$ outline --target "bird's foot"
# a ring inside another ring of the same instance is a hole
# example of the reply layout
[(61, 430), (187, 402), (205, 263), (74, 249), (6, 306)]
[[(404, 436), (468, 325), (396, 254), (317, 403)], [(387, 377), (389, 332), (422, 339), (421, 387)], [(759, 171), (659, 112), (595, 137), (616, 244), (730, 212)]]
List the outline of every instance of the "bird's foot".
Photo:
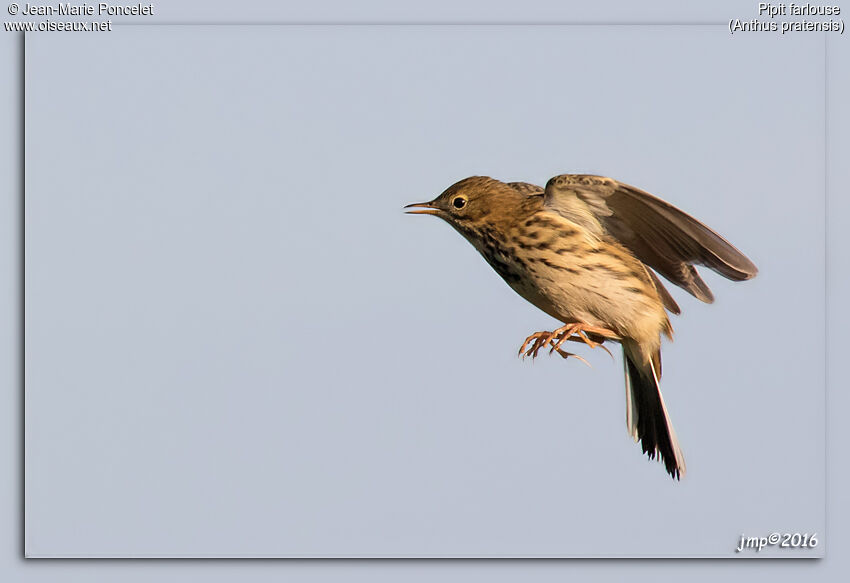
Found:
[(540, 350), (548, 345), (550, 354), (556, 352), (564, 358), (575, 357), (589, 365), (585, 359), (575, 354), (564, 351), (561, 347), (565, 341), (583, 342), (592, 348), (601, 347), (613, 357), (610, 351), (602, 343), (607, 339), (619, 339), (618, 335), (612, 331), (605, 328), (579, 323), (569, 323), (553, 331), (537, 332), (526, 338), (519, 350), (519, 355), (524, 358), (528, 356), (536, 358)]
[(580, 323), (567, 324), (552, 332), (550, 354), (556, 350), (560, 350), (560, 346), (566, 341), (583, 342), (591, 348), (601, 347), (613, 358), (612, 353), (603, 344), (606, 339), (619, 339), (618, 335), (614, 332), (608, 329)]
[[(553, 333), (549, 331), (543, 331), (534, 333), (527, 337), (520, 348), (518, 353), (523, 359), (529, 356), (534, 359), (538, 356), (538, 352), (543, 348), (547, 346), (550, 342), (554, 344)], [(563, 351), (558, 348), (559, 353), (565, 358), (577, 355)]]

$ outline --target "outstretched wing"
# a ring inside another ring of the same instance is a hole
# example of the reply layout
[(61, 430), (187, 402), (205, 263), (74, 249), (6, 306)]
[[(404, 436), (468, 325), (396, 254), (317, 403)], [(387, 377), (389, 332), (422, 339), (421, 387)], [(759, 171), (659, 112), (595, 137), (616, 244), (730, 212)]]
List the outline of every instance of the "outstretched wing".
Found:
[(703, 265), (734, 281), (750, 279), (756, 275), (758, 269), (749, 259), (723, 238), (704, 224), (669, 204), (639, 189), (606, 177), (568, 174), (551, 178), (545, 188), (544, 205), (602, 237), (606, 234), (616, 239), (633, 253), (641, 261), (672, 282), (704, 302), (712, 303), (713, 295), (696, 270), (695, 265)]

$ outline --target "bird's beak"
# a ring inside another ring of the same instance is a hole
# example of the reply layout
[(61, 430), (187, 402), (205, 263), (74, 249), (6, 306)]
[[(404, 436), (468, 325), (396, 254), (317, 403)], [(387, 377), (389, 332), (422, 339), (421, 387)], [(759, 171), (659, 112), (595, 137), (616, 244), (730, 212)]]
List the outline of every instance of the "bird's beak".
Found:
[(403, 208), (408, 209), (413, 208), (422, 210), (410, 210), (406, 211), (406, 214), (422, 214), (435, 215), (439, 214), (439, 210), (433, 206), (431, 202), (425, 202), (421, 203), (415, 203), (407, 205)]

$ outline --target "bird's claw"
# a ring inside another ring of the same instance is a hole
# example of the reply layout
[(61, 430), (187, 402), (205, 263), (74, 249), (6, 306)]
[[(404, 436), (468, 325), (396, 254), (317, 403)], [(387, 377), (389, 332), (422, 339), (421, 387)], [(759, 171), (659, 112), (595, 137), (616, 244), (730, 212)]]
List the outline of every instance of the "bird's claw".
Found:
[(538, 332), (527, 337), (519, 349), (518, 356), (524, 359), (529, 356), (536, 358), (540, 349), (544, 347), (548, 341), (549, 332)]
[(574, 335), (563, 333), (560, 334), (557, 342), (551, 341), (550, 355), (556, 350), (560, 351), (560, 346), (566, 341), (583, 342), (589, 346), (592, 349), (599, 347), (606, 351), (613, 360), (613, 353), (601, 342), (597, 342), (589, 338), (582, 329), (578, 329)]
[(583, 357), (562, 350), (561, 347), (565, 341), (583, 342), (592, 348), (601, 347), (613, 358), (611, 351), (603, 345), (604, 339), (600, 342), (591, 339), (586, 332), (605, 338), (618, 339), (617, 335), (612, 331), (602, 328), (575, 323), (563, 326), (551, 332), (537, 332), (527, 337), (519, 349), (518, 355), (524, 359), (529, 356), (533, 359), (537, 357), (540, 350), (548, 345), (550, 356), (554, 351), (565, 359), (572, 356), (580, 360), (589, 366), (591, 365)]
[(586, 359), (579, 355), (572, 353), (567, 352), (559, 348), (555, 347), (554, 342), (552, 342), (552, 348), (550, 348), (550, 355), (553, 351), (558, 353), (562, 358), (566, 359), (570, 357), (576, 358), (588, 366), (592, 368), (592, 366)]

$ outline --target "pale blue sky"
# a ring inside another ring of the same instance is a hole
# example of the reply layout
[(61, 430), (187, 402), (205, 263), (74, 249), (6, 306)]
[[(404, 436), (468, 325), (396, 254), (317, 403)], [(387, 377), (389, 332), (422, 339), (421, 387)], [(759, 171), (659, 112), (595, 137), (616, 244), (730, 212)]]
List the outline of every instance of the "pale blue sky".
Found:
[[(27, 43), (27, 548), (33, 555), (426, 556), (728, 556), (741, 533), (823, 530), (824, 309), (823, 44), (821, 36), (730, 38), (720, 27), (593, 27), (125, 27), (106, 37), (33, 35)], [(429, 198), (470, 173), (542, 183), (553, 174), (575, 171), (607, 174), (650, 191), (708, 223), (748, 254), (762, 271), (751, 283), (735, 284), (707, 275), (718, 301), (710, 307), (674, 290), (684, 314), (674, 319), (676, 342), (665, 347), (664, 393), (690, 469), (683, 483), (672, 484), (659, 464), (648, 462), (625, 432), (622, 366), (602, 353), (588, 355), (594, 368), (559, 360), (518, 361), (515, 348), (528, 333), (554, 323), (510, 291), (464, 240), (438, 221), (403, 216), (401, 205)]]

